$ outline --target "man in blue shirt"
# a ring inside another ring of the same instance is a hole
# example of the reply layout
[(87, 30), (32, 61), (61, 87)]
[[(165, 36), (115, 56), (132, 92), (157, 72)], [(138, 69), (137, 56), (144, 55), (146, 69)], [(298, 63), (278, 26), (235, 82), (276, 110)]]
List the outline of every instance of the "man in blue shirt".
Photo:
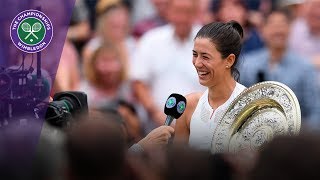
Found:
[(288, 38), (290, 27), (290, 17), (283, 11), (274, 11), (266, 18), (262, 33), (266, 44), (266, 48), (256, 51), (245, 56), (241, 65), (240, 66), (240, 82), (244, 85), (248, 87), (256, 83), (269, 80), (276, 81), (283, 83), (290, 87), (296, 95), (299, 101), (302, 115), (302, 124), (310, 127), (320, 129), (320, 91), (316, 81), (316, 72), (314, 67), (306, 60), (288, 49)]

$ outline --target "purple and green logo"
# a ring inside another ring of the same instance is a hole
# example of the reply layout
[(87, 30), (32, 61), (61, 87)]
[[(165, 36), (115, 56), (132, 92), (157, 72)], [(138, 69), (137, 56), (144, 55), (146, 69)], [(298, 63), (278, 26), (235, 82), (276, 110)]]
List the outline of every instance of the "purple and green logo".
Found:
[(53, 35), (53, 28), (52, 24), (50, 20), (43, 12), (36, 10), (26, 10), (19, 13), (13, 20), (10, 27), (10, 33), (11, 39), (16, 47), (22, 51), (29, 53), (35, 53), (41, 51), (47, 47), (50, 43), (52, 39)]

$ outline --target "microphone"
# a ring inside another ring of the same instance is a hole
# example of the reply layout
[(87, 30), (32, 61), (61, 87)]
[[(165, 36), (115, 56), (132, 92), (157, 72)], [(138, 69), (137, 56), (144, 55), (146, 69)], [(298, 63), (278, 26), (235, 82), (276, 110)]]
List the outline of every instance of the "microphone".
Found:
[(184, 112), (186, 108), (187, 102), (186, 103), (186, 98), (183, 96), (182, 95), (173, 93), (173, 94), (170, 95), (167, 100), (164, 108), (164, 112), (167, 116), (164, 125), (169, 126), (172, 122), (174, 119), (178, 119)]

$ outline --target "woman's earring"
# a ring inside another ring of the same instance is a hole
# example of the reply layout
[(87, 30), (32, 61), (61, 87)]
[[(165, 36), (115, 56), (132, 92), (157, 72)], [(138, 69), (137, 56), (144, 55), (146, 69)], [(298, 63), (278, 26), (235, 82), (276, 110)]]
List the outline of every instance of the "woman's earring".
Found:
[(226, 67), (227, 68), (229, 68), (228, 64)]

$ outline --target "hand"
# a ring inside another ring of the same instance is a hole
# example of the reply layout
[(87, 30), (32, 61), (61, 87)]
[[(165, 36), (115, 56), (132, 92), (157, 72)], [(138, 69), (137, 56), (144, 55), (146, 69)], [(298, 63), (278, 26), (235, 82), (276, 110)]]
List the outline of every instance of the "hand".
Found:
[(153, 130), (144, 138), (137, 143), (141, 146), (142, 146), (142, 148), (147, 150), (149, 149), (160, 148), (165, 147), (168, 143), (169, 139), (170, 139), (174, 132), (174, 130), (172, 127), (168, 126), (161, 126)]

